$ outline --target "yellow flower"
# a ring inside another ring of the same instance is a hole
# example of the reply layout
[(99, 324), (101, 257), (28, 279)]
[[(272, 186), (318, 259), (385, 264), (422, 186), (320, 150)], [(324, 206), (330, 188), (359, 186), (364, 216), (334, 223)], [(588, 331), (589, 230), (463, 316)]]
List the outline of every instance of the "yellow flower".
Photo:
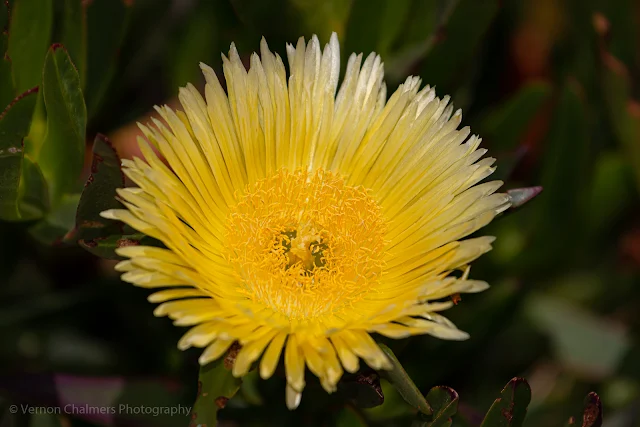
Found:
[(227, 95), (210, 67), (200, 64), (206, 80), (205, 98), (190, 84), (178, 93), (184, 111), (175, 112), (166, 106), (156, 108), (164, 122), (153, 119), (154, 127), (140, 126), (146, 137), (167, 160), (165, 165), (142, 137), (138, 142), (145, 159), (123, 160), (124, 173), (140, 187), (118, 190), (126, 209), (103, 211), (103, 217), (119, 220), (165, 244), (167, 249), (141, 246), (120, 248), (116, 253), (128, 259), (117, 265), (124, 281), (156, 290), (148, 299), (160, 304), (153, 314), (172, 318), (178, 326), (193, 326), (178, 343), (179, 348), (202, 347), (201, 365), (219, 358), (237, 340), (241, 345), (232, 374), (243, 376), (258, 359), (261, 378), (271, 377), (284, 350), (288, 407), (296, 408), (305, 384), (305, 366), (318, 377), (326, 391), (333, 392), (344, 370), (355, 373), (362, 358), (372, 369), (389, 369), (389, 361), (369, 334), (373, 333), (399, 339), (420, 333), (457, 341), (468, 337), (438, 312), (451, 307), (450, 295), (487, 289), (487, 283), (468, 279), (468, 263), (491, 249), (492, 236), (459, 240), (486, 225), (510, 204), (507, 195), (494, 192), (503, 184), (499, 181), (477, 184), (493, 172), (493, 158), (480, 159), (486, 152), (468, 128), (458, 129), (462, 115), (449, 104), (449, 97), (437, 98), (432, 87), (419, 88), (421, 80), (410, 76), (387, 101), (381, 57), (351, 54), (340, 86), (339, 43), (335, 33), (322, 52), (318, 39), (287, 46), (289, 78), (280, 57), (271, 53), (263, 39), (260, 57), (254, 53), (247, 73), (233, 44), (228, 58), (222, 56)]

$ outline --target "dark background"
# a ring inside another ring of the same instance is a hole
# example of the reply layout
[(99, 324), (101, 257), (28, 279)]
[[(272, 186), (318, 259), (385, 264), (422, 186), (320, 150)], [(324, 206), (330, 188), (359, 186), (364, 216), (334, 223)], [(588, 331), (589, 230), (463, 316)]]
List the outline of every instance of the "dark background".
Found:
[[(482, 294), (465, 296), (447, 315), (472, 338), (465, 342), (445, 342), (426, 336), (412, 338), (396, 353), (423, 394), (436, 385), (448, 385), (459, 391), (462, 416), (453, 425), (474, 425), (513, 376), (524, 376), (533, 388), (526, 426), (559, 426), (582, 407), (583, 397), (593, 390), (603, 399), (606, 427), (640, 427), (640, 107), (637, 81), (640, 76), (640, 3), (629, 0), (325, 0), (86, 0), (11, 0), (11, 11), (23, 13), (8, 25), (8, 49), (14, 69), (14, 96), (38, 83), (47, 48), (54, 42), (64, 43), (81, 75), (87, 112), (85, 168), (77, 183), (80, 191), (90, 169), (91, 143), (98, 132), (108, 135), (123, 158), (135, 155), (136, 120), (145, 120), (154, 104), (175, 102), (178, 86), (191, 82), (202, 88), (199, 61), (221, 70), (220, 54), (234, 41), (244, 59), (257, 49), (263, 34), (272, 48), (285, 58), (285, 43), (316, 33), (324, 44), (333, 30), (339, 34), (344, 65), (349, 53), (377, 51), (384, 61), (389, 93), (410, 74), (421, 75), (424, 84), (435, 85), (439, 96), (450, 94), (456, 107), (464, 109), (463, 123), (483, 137), (483, 146), (498, 159), (496, 177), (505, 180), (505, 189), (542, 185), (545, 191), (524, 207), (494, 221), (482, 234), (498, 236), (492, 252), (473, 264), (472, 277), (488, 281), (493, 286)], [(5, 409), (12, 403), (114, 405), (191, 405), (196, 394), (198, 350), (179, 352), (175, 344), (184, 331), (152, 315), (153, 306), (145, 300), (149, 292), (120, 282), (110, 262), (60, 239), (74, 224), (74, 209), (61, 212), (53, 209), (30, 221), (0, 221), (0, 397), (0, 425), (32, 427), (110, 425), (187, 426), (186, 416), (57, 417), (12, 415)], [(308, 386), (300, 409), (291, 414), (284, 407), (284, 378), (260, 381), (254, 371), (220, 416), (230, 425), (357, 425), (343, 409), (343, 400)], [(384, 381), (385, 404), (363, 412), (369, 425), (403, 425), (414, 410)], [(44, 122), (36, 110), (27, 140), (37, 138)], [(81, 24), (74, 33), (67, 24), (75, 18)], [(24, 48), (22, 61), (19, 40), (31, 45)], [(26, 81), (31, 68), (35, 84)]]

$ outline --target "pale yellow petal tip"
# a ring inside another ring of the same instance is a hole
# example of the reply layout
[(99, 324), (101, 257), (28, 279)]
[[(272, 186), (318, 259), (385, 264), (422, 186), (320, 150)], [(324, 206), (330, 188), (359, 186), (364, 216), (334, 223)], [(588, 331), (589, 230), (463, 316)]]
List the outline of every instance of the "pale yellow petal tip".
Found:
[(151, 294), (147, 297), (147, 301), (151, 303), (160, 303), (166, 301), (166, 299), (162, 293), (162, 291)]
[(121, 248), (116, 248), (114, 251), (118, 256), (130, 258), (130, 253), (131, 252), (127, 251), (127, 247), (123, 247)]
[(177, 347), (180, 351), (184, 351), (192, 347), (192, 346), (189, 340), (188, 339), (186, 340), (183, 338), (178, 341)]
[(470, 335), (466, 332), (462, 331), (458, 329), (453, 325), (449, 326), (442, 325), (438, 325), (439, 327), (433, 329), (429, 334), (437, 338), (454, 341), (464, 341), (469, 339)]
[(269, 378), (273, 375), (273, 371), (271, 371), (270, 367), (265, 364), (261, 362), (259, 368), (259, 373), (261, 378), (265, 380)]
[(302, 392), (296, 391), (291, 385), (287, 384), (286, 389), (286, 405), (289, 410), (295, 410), (299, 405), (301, 401)]
[(130, 271), (134, 268), (132, 262), (129, 260), (123, 260), (114, 266), (114, 270), (118, 272), (125, 272)]
[(198, 361), (200, 366), (204, 366), (213, 361), (214, 359), (210, 357), (207, 357), (204, 353), (199, 357)]
[(458, 330), (456, 330), (456, 334), (453, 335), (456, 337), (452, 338), (452, 340), (456, 340), (463, 341), (467, 340), (470, 338), (470, 334), (466, 332)]
[(198, 362), (200, 366), (204, 366), (214, 361), (220, 357), (220, 355), (214, 355), (208, 354), (205, 350), (201, 355), (198, 360)]
[(484, 291), (490, 288), (490, 286), (487, 282), (483, 281), (469, 281), (472, 282), (469, 287), (469, 288), (464, 291), (466, 293), (479, 293)]
[(166, 304), (161, 304), (154, 309), (153, 314), (154, 316), (159, 317), (163, 317), (168, 315), (169, 313), (169, 306), (165, 303)]
[(119, 218), (118, 213), (122, 210), (120, 209), (111, 209), (100, 212), (100, 216), (106, 219), (118, 220)]

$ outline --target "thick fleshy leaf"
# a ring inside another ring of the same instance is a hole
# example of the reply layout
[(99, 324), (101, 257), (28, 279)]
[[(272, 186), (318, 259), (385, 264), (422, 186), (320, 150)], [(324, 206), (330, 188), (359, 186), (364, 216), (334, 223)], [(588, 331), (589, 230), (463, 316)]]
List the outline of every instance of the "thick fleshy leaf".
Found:
[(148, 241), (156, 242), (143, 234), (133, 234), (129, 235), (114, 235), (110, 236), (78, 241), (79, 246), (83, 248), (97, 256), (108, 259), (118, 260), (123, 258), (118, 256), (114, 251), (118, 248), (128, 246), (149, 245)]
[(384, 58), (386, 75), (390, 82), (399, 82), (405, 79), (407, 75), (414, 74), (416, 65), (428, 55), (436, 44), (442, 41), (442, 37), (448, 30), (447, 25), (459, 0), (435, 0), (433, 1), (412, 1), (407, 15), (409, 19), (403, 22), (400, 40), (396, 42), (397, 48)]
[(536, 327), (547, 334), (551, 338), (556, 357), (565, 368), (581, 378), (587, 380), (598, 381), (613, 375), (631, 345), (627, 332), (616, 324), (607, 322), (591, 313), (576, 306), (560, 298), (540, 295), (532, 295), (526, 307), (526, 311)]
[(391, 349), (384, 344), (378, 343), (380, 347), (392, 364), (392, 369), (388, 370), (380, 370), (381, 377), (389, 381), (398, 391), (405, 401), (422, 413), (426, 415), (431, 415), (433, 410), (427, 401), (413, 382)]
[[(590, 136), (586, 126), (586, 109), (580, 86), (574, 81), (569, 81), (563, 88), (558, 100), (545, 144), (544, 155), (542, 162), (542, 174), (539, 184), (545, 189), (534, 206), (527, 210), (532, 217), (530, 229), (536, 231), (531, 236), (530, 248), (520, 254), (522, 264), (529, 269), (535, 269), (544, 264), (547, 269), (567, 264), (567, 255), (576, 254), (575, 247), (580, 247), (586, 220), (584, 209), (587, 203), (585, 177), (591, 176), (592, 165)], [(554, 244), (548, 245), (551, 240)]]
[(424, 427), (450, 427), (452, 423), (452, 416), (456, 415), (459, 397), (457, 392), (450, 387), (442, 386), (431, 388), (426, 398), (433, 410), (433, 417), (431, 421), (426, 423)]
[(374, 372), (367, 374), (345, 375), (338, 384), (338, 393), (357, 407), (364, 408), (372, 408), (381, 405), (384, 401), (384, 397), (378, 375)]
[(331, 33), (335, 31), (339, 35), (343, 35), (345, 30), (347, 19), (349, 17), (353, 1), (335, 0), (307, 0), (303, 1), (295, 0), (289, 0), (289, 2), (297, 14), (301, 15), (304, 28), (304, 34), (313, 33), (323, 40), (328, 41)]
[(346, 406), (337, 414), (335, 426), (338, 427), (366, 427), (367, 425), (365, 418), (360, 414), (352, 407)]
[(114, 76), (118, 62), (120, 46), (124, 37), (129, 24), (133, 2), (117, 0), (93, 0), (86, 5), (87, 35), (87, 43), (89, 47), (87, 53), (86, 90), (85, 88), (87, 110), (90, 118), (94, 116), (102, 104), (110, 84)]
[(22, 176), (19, 205), (21, 218), (25, 220), (31, 220), (41, 218), (49, 212), (50, 208), (50, 202), (47, 184), (39, 166), (28, 154), (25, 154), (22, 166)]
[(17, 92), (20, 93), (40, 84), (42, 77), (42, 69), (50, 42), (53, 19), (53, 0), (15, 0), (12, 4), (12, 13), (9, 31), (8, 54), (11, 59), (14, 80)]
[(10, 12), (10, 7), (8, 2), (3, 2), (1, 3), (0, 4), (0, 30), (4, 31), (9, 29), (8, 28)]
[(613, 225), (635, 201), (636, 187), (633, 178), (635, 172), (629, 157), (618, 151), (600, 153), (596, 161), (592, 184), (590, 190), (589, 204), (587, 209), (589, 213), (587, 230), (593, 237), (601, 233), (608, 233)]
[(493, 21), (498, 11), (500, 0), (488, 0), (480, 2), (476, 0), (459, 0), (447, 23), (446, 37), (438, 37), (432, 49), (422, 63), (420, 75), (424, 81), (433, 86), (438, 86), (443, 93), (452, 92), (452, 83), (460, 74), (464, 66), (470, 62), (479, 43)]
[(217, 414), (219, 410), (224, 408), (229, 400), (236, 394), (242, 383), (242, 379), (234, 377), (232, 373), (233, 366), (239, 350), (239, 345), (233, 344), (225, 356), (200, 368), (197, 396), (192, 410), (191, 419), (191, 425), (210, 426), (217, 426)]
[(166, 65), (170, 71), (169, 89), (172, 94), (176, 87), (182, 87), (191, 82), (196, 82), (200, 80), (202, 75), (200, 69), (193, 65), (202, 62), (214, 67), (221, 61), (218, 52), (227, 48), (221, 44), (219, 24), (224, 18), (220, 12), (221, 2), (199, 2), (189, 16), (189, 24), (185, 29), (183, 34), (173, 40), (175, 44), (166, 57)]
[(505, 387), (498, 398), (494, 402), (487, 413), (480, 427), (521, 427), (525, 418), (528, 406), (531, 400), (531, 388), (525, 379), (521, 378), (513, 378)]
[(23, 138), (27, 135), (37, 96), (37, 88), (33, 88), (15, 99), (0, 115), (0, 219), (7, 220), (17, 220), (21, 218), (19, 207), (19, 189), (22, 172), (22, 166), (24, 154)]
[(339, 35), (343, 35), (351, 7), (351, 1), (337, 0), (275, 0), (268, 2), (260, 0), (232, 0), (231, 3), (240, 20), (250, 29), (266, 37), (272, 43), (279, 39), (291, 42), (302, 36), (309, 38), (313, 34), (317, 34), (321, 41), (328, 41), (332, 32), (336, 31)]
[(106, 136), (98, 134), (94, 140), (93, 151), (93, 156), (90, 175), (87, 180), (78, 205), (76, 216), (75, 228), (67, 237), (67, 241), (88, 240), (122, 233), (122, 227), (118, 222), (106, 220), (100, 216), (100, 212), (110, 209), (122, 207), (116, 199), (116, 189), (124, 187), (124, 176), (120, 168), (120, 159), (116, 151)]
[(397, 0), (392, 2), (384, 0), (354, 0), (351, 9), (345, 39), (345, 52), (370, 52), (374, 51), (386, 59), (393, 44), (402, 33), (410, 12), (411, 0)]
[(16, 94), (13, 79), (12, 69), (10, 57), (7, 53), (8, 43), (8, 30), (10, 13), (9, 4), (8, 2), (0, 2), (0, 110), (3, 110), (14, 98)]
[(69, 231), (73, 229), (75, 222), (75, 214), (80, 196), (79, 194), (65, 194), (57, 205), (38, 223), (29, 229), (32, 236), (42, 243), (49, 245), (58, 244), (62, 243), (62, 239)]
[(547, 82), (534, 82), (524, 86), (501, 106), (489, 112), (481, 122), (480, 133), (490, 144), (492, 150), (515, 150), (519, 147), (522, 138), (534, 118), (541, 108), (543, 104), (549, 100), (552, 94), (552, 87)]
[(86, 109), (80, 85), (79, 75), (66, 50), (60, 45), (53, 45), (48, 52), (43, 73), (43, 86), (44, 98), (47, 114), (47, 122), (46, 135), (38, 159), (40, 166), (49, 185), (50, 193), (53, 206), (61, 198), (63, 194), (72, 192), (76, 189), (79, 177), (84, 163), (86, 120)]
[(61, 41), (67, 50), (72, 61), (75, 65), (79, 73), (81, 86), (84, 91), (85, 78), (86, 74), (87, 50), (86, 6), (87, 8), (87, 2), (80, 0), (64, 0), (63, 32)]
[(615, 134), (635, 172), (638, 191), (640, 191), (640, 146), (638, 142), (640, 138), (640, 103), (631, 98), (631, 90), (632, 86), (628, 70), (625, 65), (609, 54), (603, 54), (603, 91), (609, 115)]

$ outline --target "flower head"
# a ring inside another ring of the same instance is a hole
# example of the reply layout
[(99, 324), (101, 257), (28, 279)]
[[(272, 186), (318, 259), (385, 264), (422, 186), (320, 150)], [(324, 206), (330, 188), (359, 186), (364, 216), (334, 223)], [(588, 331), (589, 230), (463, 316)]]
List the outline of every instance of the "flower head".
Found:
[[(124, 281), (156, 290), (148, 299), (159, 304), (154, 313), (174, 319), (176, 325), (192, 327), (179, 342), (179, 348), (202, 347), (201, 365), (219, 358), (235, 341), (241, 345), (232, 374), (243, 376), (258, 359), (260, 376), (271, 377), (284, 351), (288, 407), (297, 407), (304, 385), (305, 366), (318, 377), (326, 391), (334, 391), (343, 371), (357, 372), (360, 358), (373, 369), (389, 368), (389, 361), (369, 334), (376, 333), (396, 339), (422, 333), (445, 339), (466, 339), (467, 335), (438, 313), (453, 305), (448, 296), (487, 289), (487, 283), (468, 279), (468, 263), (491, 249), (491, 236), (460, 240), (482, 227), (510, 205), (507, 195), (495, 193), (502, 183), (498, 181), (477, 184), (493, 172), (493, 158), (480, 159), (487, 150), (477, 148), (481, 140), (466, 128), (460, 129), (461, 111), (454, 112), (448, 97), (438, 99), (433, 88), (419, 90), (420, 80), (410, 76), (387, 101), (382, 62), (377, 55), (351, 55), (339, 89), (339, 45), (335, 33), (322, 52), (318, 39), (287, 46), (289, 78), (282, 59), (270, 51), (263, 39), (260, 58), (254, 53), (247, 72), (234, 46), (223, 60), (227, 94), (212, 69), (201, 63), (206, 80), (205, 98), (190, 84), (178, 94), (183, 110), (175, 112), (166, 106), (156, 108), (163, 121), (153, 119), (153, 127), (140, 126), (146, 137), (138, 142), (145, 159), (123, 160), (123, 170), (139, 187), (118, 190), (125, 209), (105, 211), (102, 216), (119, 220), (165, 244), (166, 248), (134, 246), (117, 249), (118, 254), (129, 259), (117, 264)], [(167, 160), (161, 161), (148, 142)]]

